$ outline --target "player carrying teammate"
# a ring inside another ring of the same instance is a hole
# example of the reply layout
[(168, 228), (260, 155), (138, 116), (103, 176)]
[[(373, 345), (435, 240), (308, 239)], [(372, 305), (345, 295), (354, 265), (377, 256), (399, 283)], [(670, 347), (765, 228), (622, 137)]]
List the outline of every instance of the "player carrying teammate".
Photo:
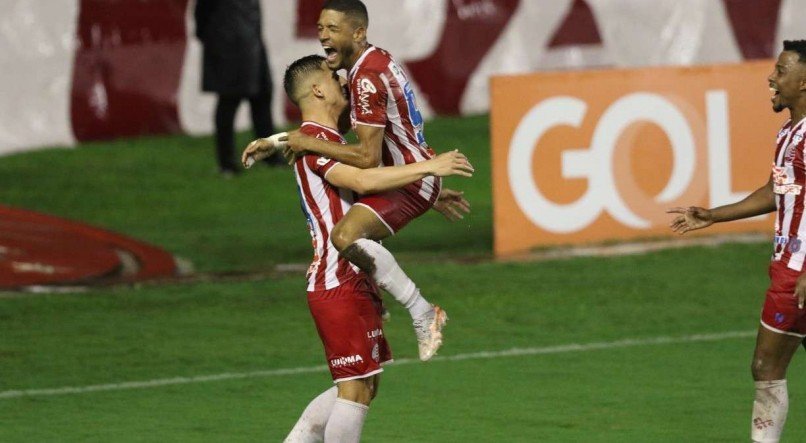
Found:
[[(298, 158), (294, 166), (303, 211), (307, 219), (314, 246), (315, 255), (307, 274), (308, 304), (324, 347), (331, 374), (337, 386), (324, 392), (310, 403), (287, 438), (287, 442), (327, 441), (336, 442), (358, 442), (368, 406), (377, 393), (378, 380), (382, 364), (391, 361), (391, 352), (384, 336), (380, 303), (376, 287), (367, 275), (339, 256), (330, 241), (332, 229), (349, 210), (357, 193), (380, 192), (404, 186), (425, 178), (451, 175), (472, 176), (473, 168), (462, 153), (452, 151), (427, 161), (396, 167), (375, 168), (363, 170), (314, 154), (308, 154)], [(301, 108), (303, 122), (300, 131), (318, 139), (346, 143), (336, 129), (338, 118), (348, 106), (338, 76), (326, 66), (324, 57), (315, 55), (296, 60), (285, 72), (284, 85), (289, 98)], [(244, 155), (244, 164), (260, 158), (247, 150)]]
[[(292, 131), (287, 134), (287, 147), (297, 153), (310, 152), (360, 168), (414, 164), (432, 158), (435, 154), (425, 141), (423, 133), (423, 119), (417, 106), (413, 90), (405, 74), (388, 52), (367, 43), (368, 16), (366, 8), (360, 0), (329, 0), (324, 3), (318, 24), (320, 42), (325, 50), (327, 65), (334, 72), (345, 68), (348, 72), (350, 99), (350, 119), (359, 142), (355, 144), (343, 144), (311, 137), (302, 131)], [(400, 268), (390, 253), (377, 242), (397, 232), (414, 219), (433, 207), (451, 220), (461, 218), (461, 212), (469, 212), (469, 206), (460, 193), (442, 188), (440, 178), (431, 176), (394, 191), (362, 196), (332, 231), (331, 241), (341, 255), (373, 277), (378, 284), (409, 310), (418, 339), (420, 358), (428, 361), (442, 343), (441, 329), (447, 319), (446, 312), (424, 300), (419, 290)], [(279, 140), (275, 137), (254, 141), (251, 150), (269, 152), (278, 146), (268, 140)]]
[(806, 256), (806, 221), (804, 217), (806, 190), (806, 146), (804, 142), (806, 135), (806, 40), (784, 41), (784, 50), (779, 56), (773, 72), (768, 79), (771, 92), (773, 110), (778, 113), (788, 108), (790, 116), (777, 135), (777, 146), (770, 177), (767, 183), (740, 202), (711, 209), (697, 207), (673, 208), (667, 212), (681, 214), (670, 223), (671, 229), (680, 234), (707, 227), (714, 223), (746, 218), (777, 211), (775, 225), (774, 250), (769, 271), (771, 282), (767, 291), (751, 367), (756, 389), (751, 426), (751, 437), (753, 442), (778, 442), (787, 416), (788, 394), (785, 376), (789, 362), (806, 337), (806, 311), (803, 304), (806, 299), (806, 274), (803, 269)]

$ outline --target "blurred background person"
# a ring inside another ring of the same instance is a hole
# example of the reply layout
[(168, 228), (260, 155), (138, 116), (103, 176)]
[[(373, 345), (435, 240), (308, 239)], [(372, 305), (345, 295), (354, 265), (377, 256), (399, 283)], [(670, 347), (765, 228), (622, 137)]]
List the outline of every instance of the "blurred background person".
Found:
[[(215, 115), (215, 136), (217, 160), (220, 173), (226, 177), (231, 177), (239, 173), (235, 156), (234, 120), (238, 108), (243, 100), (248, 100), (255, 138), (266, 137), (275, 131), (271, 113), (272, 89), (267, 53), (262, 38), (260, 0), (196, 0), (194, 13), (196, 25), (195, 32), (203, 46), (202, 91), (216, 93), (218, 97)], [(267, 164), (283, 165), (283, 160), (278, 156), (266, 160)]]

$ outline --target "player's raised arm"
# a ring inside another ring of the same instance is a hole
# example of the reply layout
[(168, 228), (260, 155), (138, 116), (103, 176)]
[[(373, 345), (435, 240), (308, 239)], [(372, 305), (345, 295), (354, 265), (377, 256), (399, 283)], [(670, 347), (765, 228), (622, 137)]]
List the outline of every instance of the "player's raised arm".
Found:
[(345, 164), (338, 164), (332, 167), (326, 174), (325, 179), (335, 186), (352, 190), (360, 194), (372, 194), (402, 187), (429, 176), (435, 176), (442, 177), (454, 175), (466, 177), (472, 177), (474, 169), (465, 155), (456, 150), (441, 154), (430, 160), (399, 166), (361, 169)]
[(358, 124), (355, 129), (359, 142), (355, 144), (343, 144), (321, 140), (313, 137), (307, 136), (297, 131), (289, 132), (287, 138), (287, 148), (297, 156), (305, 152), (314, 153), (360, 169), (374, 168), (380, 165), (382, 144), (384, 135), (384, 128)]
[(707, 209), (699, 207), (680, 207), (670, 208), (666, 213), (680, 214), (670, 222), (671, 229), (678, 234), (684, 234), (690, 231), (706, 228), (714, 223), (724, 222), (752, 217), (768, 213), (776, 210), (775, 196), (772, 176), (769, 181), (764, 185), (739, 202), (711, 209)]

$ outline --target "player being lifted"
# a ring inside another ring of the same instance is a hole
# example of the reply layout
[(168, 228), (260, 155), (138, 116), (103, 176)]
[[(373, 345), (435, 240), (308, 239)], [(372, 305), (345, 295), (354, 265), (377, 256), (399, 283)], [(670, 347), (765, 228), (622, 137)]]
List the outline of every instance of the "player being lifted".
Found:
[[(319, 39), (325, 51), (327, 65), (333, 72), (343, 69), (348, 71), (351, 122), (358, 139), (356, 144), (346, 144), (311, 137), (303, 131), (294, 131), (255, 141), (247, 150), (262, 156), (283, 145), (296, 154), (309, 152), (360, 168), (414, 164), (432, 158), (435, 154), (425, 141), (423, 133), (423, 120), (407, 77), (388, 52), (367, 43), (368, 12), (360, 0), (329, 0), (324, 3), (318, 23)], [(419, 290), (400, 268), (391, 254), (377, 242), (397, 232), (414, 219), (433, 207), (451, 220), (459, 219), (470, 208), (461, 193), (441, 188), (441, 179), (430, 176), (397, 190), (362, 196), (332, 231), (331, 241), (341, 255), (373, 277), (378, 284), (409, 310), (418, 340), (420, 358), (425, 361), (432, 357), (442, 342), (441, 330), (447, 318), (446, 312), (423, 299)], [(287, 135), (287, 141), (279, 144), (273, 141), (284, 140)]]
[(775, 113), (789, 109), (790, 118), (777, 134), (777, 144), (771, 174), (767, 183), (739, 202), (711, 209), (697, 207), (673, 208), (667, 212), (680, 214), (671, 223), (671, 229), (681, 234), (694, 230), (706, 228), (712, 224), (751, 217), (776, 211), (774, 250), (769, 270), (771, 282), (766, 294), (751, 368), (756, 387), (751, 426), (751, 437), (753, 442), (778, 442), (786, 420), (789, 400), (785, 376), (789, 362), (806, 337), (806, 311), (803, 306), (806, 295), (806, 274), (803, 269), (806, 256), (806, 221), (804, 217), (806, 190), (806, 164), (804, 139), (806, 135), (806, 40), (784, 41), (784, 47), (768, 80), (772, 96), (772, 106)]
[[(294, 166), (302, 206), (314, 244), (315, 256), (307, 275), (308, 304), (324, 347), (329, 367), (336, 387), (328, 389), (309, 404), (285, 442), (310, 442), (315, 441), (358, 442), (369, 403), (375, 397), (382, 364), (391, 361), (391, 352), (384, 336), (381, 315), (381, 306), (376, 287), (367, 275), (339, 256), (330, 241), (333, 227), (340, 222), (353, 204), (355, 193), (367, 194), (399, 188), (425, 178), (451, 175), (472, 176), (473, 168), (459, 151), (450, 151), (427, 161), (392, 167), (360, 169), (314, 154), (306, 154), (296, 159)], [(339, 117), (346, 108), (347, 101), (337, 75), (326, 66), (324, 56), (314, 55), (297, 60), (289, 66), (284, 77), (285, 90), (292, 102), (299, 106), (304, 120), (299, 131), (321, 140), (346, 143), (336, 128)], [(255, 159), (247, 150), (243, 158), (245, 165), (252, 164)]]

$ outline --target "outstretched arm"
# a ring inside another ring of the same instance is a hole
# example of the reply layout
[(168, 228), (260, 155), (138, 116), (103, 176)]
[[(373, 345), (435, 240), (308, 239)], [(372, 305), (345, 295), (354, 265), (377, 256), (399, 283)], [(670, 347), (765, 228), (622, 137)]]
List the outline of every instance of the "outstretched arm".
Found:
[(381, 161), (381, 151), (385, 128), (358, 124), (355, 129), (359, 142), (355, 144), (343, 144), (322, 140), (302, 134), (298, 131), (289, 131), (287, 141), (287, 148), (298, 155), (308, 152), (317, 154), (357, 168), (365, 169), (377, 167)]
[(771, 176), (767, 183), (739, 202), (711, 209), (706, 209), (699, 207), (679, 207), (668, 209), (667, 213), (681, 214), (671, 221), (670, 226), (675, 233), (682, 234), (691, 231), (705, 228), (715, 223), (747, 218), (768, 213), (776, 210), (775, 195), (773, 191), (773, 182)]
[(441, 177), (453, 175), (472, 177), (474, 169), (465, 156), (456, 149), (442, 154), (430, 160), (400, 166), (363, 169), (344, 164), (339, 164), (332, 167), (325, 176), (326, 180), (335, 186), (352, 190), (360, 194), (372, 194), (402, 187), (428, 176), (437, 176)]

